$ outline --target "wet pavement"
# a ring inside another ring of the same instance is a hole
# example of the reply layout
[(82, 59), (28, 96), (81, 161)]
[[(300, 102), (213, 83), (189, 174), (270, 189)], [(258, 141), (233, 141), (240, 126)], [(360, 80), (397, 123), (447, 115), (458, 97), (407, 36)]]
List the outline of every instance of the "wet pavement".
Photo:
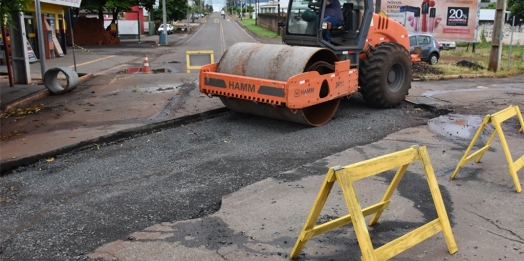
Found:
[[(471, 162), (461, 170), (454, 181), (448, 180), (483, 117), (515, 104), (524, 112), (524, 74), (516, 77), (500, 79), (460, 79), (431, 82), (413, 82), (408, 100), (425, 109), (446, 115), (430, 120), (427, 125), (402, 130), (374, 143), (353, 148), (317, 160), (297, 169), (283, 169), (279, 175), (286, 176), (341, 165), (346, 165), (408, 148), (415, 144), (427, 146), (452, 224), (459, 251), (453, 255), (449, 254), (441, 234), (436, 235), (398, 256), (395, 260), (520, 260), (524, 249), (522, 236), (524, 232), (522, 195), (516, 193), (507, 171), (504, 155), (497, 138), (480, 163)], [(163, 48), (150, 46), (161, 51), (155, 53), (145, 49), (127, 57), (125, 63), (111, 56), (103, 62), (114, 61), (113, 65), (97, 71), (95, 62), (92, 77), (84, 81), (72, 92), (57, 96), (46, 96), (19, 106), (22, 109), (39, 109), (38, 113), (26, 115), (20, 114), (1, 119), (2, 128), (1, 157), (2, 171), (76, 149), (91, 146), (133, 133), (150, 132), (156, 128), (179, 124), (203, 114), (224, 111), (223, 105), (216, 98), (210, 99), (198, 91), (198, 72), (185, 73), (185, 47), (176, 47), (169, 55), (162, 54)], [(325, 173), (318, 173), (306, 178), (290, 182), (283, 180), (269, 179), (247, 186), (236, 192), (224, 197), (219, 211), (206, 217), (171, 223), (164, 222), (131, 234), (125, 239), (105, 243), (86, 255), (92, 258), (112, 260), (281, 260), (287, 259), (318, 192)], [(388, 211), (383, 215), (382, 224), (372, 233), (377, 243), (381, 244), (408, 231), (407, 224), (419, 224), (428, 218), (421, 209), (432, 207), (427, 201), (421, 201), (419, 194), (409, 194), (410, 187), (424, 186), (426, 181), (419, 165), (410, 170), (409, 184), (401, 188)], [(348, 256), (360, 259), (360, 251), (351, 228), (345, 227), (309, 241), (298, 260), (347, 260)], [(361, 203), (376, 203), (389, 184), (390, 176), (367, 179), (362, 187), (370, 187), (377, 191), (364, 191), (358, 196)], [(503, 127), (515, 158), (524, 154), (524, 134), (518, 132), (520, 127), (516, 119), (510, 119)], [(335, 187), (321, 217), (323, 221), (348, 212), (339, 188)], [(167, 68), (171, 73), (146, 74), (123, 72), (126, 68), (140, 68), (144, 52), (148, 53), (153, 71)], [(96, 51), (108, 57), (121, 50), (100, 48)], [(1, 78), (3, 90), (7, 79)], [(208, 242), (211, 234), (217, 241)]]
[[(441, 191), (459, 251), (451, 256), (441, 232), (391, 259), (392, 260), (520, 260), (524, 249), (521, 236), (524, 232), (521, 194), (516, 194), (505, 164), (506, 160), (497, 140), (485, 155), (481, 163), (470, 163), (463, 167), (454, 181), (449, 179), (471, 138), (447, 133), (441, 134), (434, 133), (426, 125), (399, 131), (371, 144), (355, 147), (294, 169), (284, 170), (277, 175), (282, 179), (267, 179), (245, 187), (223, 198), (220, 210), (210, 216), (177, 222), (163, 222), (130, 234), (124, 239), (104, 244), (87, 255), (96, 260), (248, 260), (289, 260), (292, 249), (318, 193), (326, 174), (316, 171), (339, 165), (343, 166), (406, 149), (415, 144), (427, 147), (433, 169)], [(436, 217), (424, 174), (420, 164), (415, 163), (409, 166), (406, 176), (402, 179), (389, 207), (383, 214), (377, 225), (368, 228), (375, 248), (393, 240)], [(310, 239), (301, 253), (295, 260), (360, 260), (361, 252), (353, 229), (348, 225)], [(359, 202), (363, 208), (378, 202), (391, 181), (393, 171), (356, 182), (356, 188)], [(325, 222), (348, 213), (347, 205), (338, 184), (333, 187), (319, 218), (319, 222)], [(517, 124), (513, 122), (505, 128), (513, 155), (524, 155), (524, 133), (518, 134)], [(309, 173), (307, 177), (297, 180), (285, 178), (300, 176)], [(440, 124), (444, 128), (457, 122)], [(440, 118), (450, 118), (446, 115)]]

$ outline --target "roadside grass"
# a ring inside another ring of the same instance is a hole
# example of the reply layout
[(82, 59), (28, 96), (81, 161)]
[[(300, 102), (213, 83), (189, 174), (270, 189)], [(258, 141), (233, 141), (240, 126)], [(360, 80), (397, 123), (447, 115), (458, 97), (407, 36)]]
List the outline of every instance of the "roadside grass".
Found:
[[(510, 45), (503, 45), (501, 59), (499, 65), (500, 69), (496, 73), (492, 71), (488, 70), (489, 62), (489, 58), (491, 50), (491, 43), (489, 42), (477, 44), (475, 53), (472, 52), (472, 45), (468, 46), (463, 44), (457, 47), (461, 47), (457, 50), (441, 51), (441, 57), (455, 57), (452, 62), (439, 61), (439, 64), (435, 65), (436, 68), (442, 70), (444, 75), (460, 75), (473, 74), (496, 78), (516, 76), (524, 73), (524, 61), (523, 59), (524, 45), (513, 45), (511, 48), (511, 57), (508, 68), (508, 58)], [(475, 63), (485, 68), (486, 69), (477, 69), (459, 66), (455, 65), (458, 60), (467, 60)]]
[(246, 28), (254, 33), (258, 36), (263, 38), (267, 38), (276, 39), (281, 37), (281, 36), (274, 32), (270, 30), (264, 28), (257, 25), (255, 25), (255, 19), (245, 19), (241, 20), (238, 20), (241, 24), (245, 26)]
[[(468, 47), (467, 43), (457, 43), (457, 47), (462, 47), (457, 50), (452, 50), (448, 53), (453, 56), (468, 57), (489, 57), (491, 49), (491, 42), (486, 42), (484, 43), (477, 43), (475, 53), (471, 52), (473, 47), (471, 44)], [(521, 61), (524, 50), (524, 45), (516, 44), (511, 46), (511, 55), (513, 60), (519, 58)], [(509, 54), (510, 49), (510, 45), (502, 45), (502, 58), (506, 57), (506, 61)]]

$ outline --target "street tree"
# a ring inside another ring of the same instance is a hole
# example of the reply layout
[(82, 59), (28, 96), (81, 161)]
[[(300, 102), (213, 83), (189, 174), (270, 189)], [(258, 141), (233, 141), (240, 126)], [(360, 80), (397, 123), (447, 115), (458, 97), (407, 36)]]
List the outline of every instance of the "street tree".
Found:
[(104, 18), (104, 13), (105, 7), (104, 9), (105, 3), (109, 0), (83, 0), (81, 3), (80, 8), (73, 11), (79, 12), (79, 9), (85, 10), (92, 13), (97, 13), (98, 15), (98, 19), (103, 20)]
[(205, 7), (206, 12), (211, 13), (214, 11), (213, 8), (213, 6), (208, 4), (206, 4)]
[[(172, 20), (176, 21), (181, 20), (186, 18), (188, 9), (188, 1), (186, 0), (165, 0), (166, 2), (166, 16), (167, 20)], [(162, 6), (160, 3), (159, 7), (154, 9), (153, 11), (154, 17), (158, 19), (163, 17), (163, 13)], [(160, 2), (163, 0), (159, 0)]]
[(524, 19), (524, 1), (522, 0), (508, 0), (507, 4), (507, 8), (510, 12), (511, 10), (511, 14), (517, 15)]
[(148, 11), (153, 10), (153, 5), (155, 4), (155, 0), (82, 0), (81, 5), (79, 9), (85, 10), (90, 12), (97, 13), (99, 19), (104, 20), (104, 11), (111, 12), (112, 16), (112, 23), (116, 23), (118, 17), (118, 13), (128, 11), (134, 6), (139, 6), (143, 7)]
[(27, 11), (29, 6), (33, 1), (34, 0), (11, 0), (7, 1), (3, 0), (1, 1), (0, 2), (0, 13), (1, 25), (4, 26), (8, 26), (12, 25), (13, 20), (12, 22), (11, 14), (14, 12), (23, 12)]

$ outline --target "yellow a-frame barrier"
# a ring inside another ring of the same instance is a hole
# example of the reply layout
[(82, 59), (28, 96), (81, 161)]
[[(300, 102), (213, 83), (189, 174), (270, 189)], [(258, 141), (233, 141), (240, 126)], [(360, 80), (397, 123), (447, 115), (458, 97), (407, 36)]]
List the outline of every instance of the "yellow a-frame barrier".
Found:
[[(209, 64), (214, 63), (214, 54), (213, 50), (202, 50), (200, 51), (186, 51), (186, 61), (187, 73), (190, 73), (191, 70), (200, 70), (202, 66), (209, 63)], [(210, 62), (206, 62), (205, 64), (201, 65), (193, 65), (191, 62), (191, 56), (193, 55), (209, 55), (209, 58)]]
[[(520, 122), (521, 127), (520, 132), (524, 132), (524, 121), (518, 106), (511, 106), (492, 115), (487, 115), (484, 119), (459, 163), (450, 178), (450, 179), (454, 179), (460, 168), (477, 157), (476, 163), (480, 162), (481, 159), (485, 152), (489, 149), (495, 135), (495, 134), (499, 134), (500, 141), (508, 163), (508, 171), (513, 180), (517, 193), (521, 193), (522, 189), (516, 172), (524, 166), (524, 155), (514, 162), (501, 126), (503, 122), (512, 117), (517, 116)], [(495, 130), (487, 142), (485, 146), (468, 156), (469, 152), (475, 144), (485, 126), (491, 122), (495, 128)]]
[[(404, 251), (443, 230), (449, 253), (452, 254), (458, 251), (438, 185), (427, 151), (425, 147), (413, 146), (409, 149), (397, 152), (343, 167), (334, 167), (330, 168), (323, 183), (303, 228), (290, 255), (292, 258), (300, 254), (307, 241), (311, 238), (348, 224), (352, 222), (361, 251), (363, 261), (371, 261), (386, 260)], [(410, 164), (416, 161), (421, 161), (438, 216), (438, 218), (374, 250), (369, 234), (364, 217), (373, 214), (369, 224), (371, 226), (377, 223), (382, 213), (388, 206), (394, 192)], [(355, 181), (372, 176), (398, 167), (396, 174), (380, 202), (364, 209), (360, 206), (354, 185)], [(350, 214), (317, 226), (315, 225), (335, 181), (340, 184)]]

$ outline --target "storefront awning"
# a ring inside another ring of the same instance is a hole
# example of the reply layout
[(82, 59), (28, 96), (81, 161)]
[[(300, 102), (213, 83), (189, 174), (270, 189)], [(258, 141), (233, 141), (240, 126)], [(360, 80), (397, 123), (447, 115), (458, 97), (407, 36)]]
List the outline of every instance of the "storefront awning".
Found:
[(40, 2), (43, 2), (58, 5), (73, 7), (77, 8), (80, 7), (81, 1), (83, 0), (40, 0)]

